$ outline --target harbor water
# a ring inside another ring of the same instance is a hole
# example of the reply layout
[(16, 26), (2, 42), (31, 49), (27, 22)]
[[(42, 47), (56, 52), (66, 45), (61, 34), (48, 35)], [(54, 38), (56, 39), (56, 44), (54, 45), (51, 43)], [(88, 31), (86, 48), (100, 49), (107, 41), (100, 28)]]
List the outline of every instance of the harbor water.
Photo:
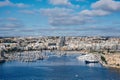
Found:
[(22, 62), (16, 61), (6, 62), (2, 64), (0, 64), (0, 80), (120, 80), (120, 70), (118, 69), (110, 68), (106, 68), (101, 65), (102, 64), (97, 63), (93, 63), (85, 64), (85, 62), (84, 61), (80, 61), (75, 57), (80, 56), (77, 54), (73, 54), (69, 55), (65, 55), (61, 56), (49, 55), (49, 57), (43, 60), (39, 60), (36, 62)]

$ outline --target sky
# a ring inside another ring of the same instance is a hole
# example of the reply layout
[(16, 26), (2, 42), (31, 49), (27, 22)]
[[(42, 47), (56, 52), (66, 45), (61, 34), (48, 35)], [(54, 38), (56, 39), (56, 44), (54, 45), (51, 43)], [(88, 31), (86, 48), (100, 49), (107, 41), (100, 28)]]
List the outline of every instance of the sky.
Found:
[(120, 0), (0, 0), (0, 36), (4, 37), (5, 36), (120, 36)]

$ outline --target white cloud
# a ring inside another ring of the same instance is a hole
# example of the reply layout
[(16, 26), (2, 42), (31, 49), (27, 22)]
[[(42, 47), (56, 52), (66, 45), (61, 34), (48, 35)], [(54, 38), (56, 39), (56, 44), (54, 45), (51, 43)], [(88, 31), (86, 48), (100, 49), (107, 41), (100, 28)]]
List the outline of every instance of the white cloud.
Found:
[(69, 0), (49, 0), (49, 3), (53, 5), (59, 6), (63, 6), (72, 7), (79, 8), (81, 6), (77, 5), (73, 5)]
[(19, 25), (15, 24), (8, 23), (3, 26), (5, 27), (15, 27)]
[(0, 18), (0, 22), (2, 23), (3, 22), (15, 22), (20, 21), (16, 18), (12, 17), (7, 17), (9, 18)]
[(12, 6), (14, 4), (12, 3), (8, 0), (4, 0), (6, 1), (1, 1), (0, 3), (0, 7), (7, 6)]
[(24, 8), (29, 6), (23, 3), (13, 3), (8, 0), (4, 0), (6, 1), (0, 1), (0, 7), (11, 6), (19, 7), (20, 8)]
[(72, 4), (67, 0), (49, 0), (50, 3), (54, 5), (61, 5), (68, 6), (72, 6)]
[(20, 8), (23, 8), (28, 7), (30, 6), (23, 3), (19, 3), (14, 5)]
[(12, 17), (9, 17), (5, 18), (0, 18), (0, 23), (1, 21), (0, 26), (0, 28), (19, 28), (24, 26), (22, 22), (20, 22), (22, 21), (17, 19), (17, 18)]
[(81, 15), (88, 16), (104, 16), (110, 14), (110, 12), (102, 10), (84, 10), (80, 12)]
[(61, 8), (56, 8), (48, 9), (50, 8), (46, 9), (42, 9), (40, 10), (43, 15), (48, 16), (49, 20), (49, 23), (54, 26), (58, 26), (71, 25), (76, 25), (85, 24), (87, 22), (91, 21), (89, 17), (82, 16), (76, 13), (73, 13), (75, 12), (71, 9)]
[(69, 15), (67, 14), (74, 11), (72, 9), (60, 8), (54, 7), (56, 8), (50, 8), (44, 9), (40, 9), (40, 12), (45, 15), (50, 17), (57, 16), (64, 16)]
[(91, 21), (91, 19), (87, 17), (83, 17), (78, 15), (77, 16), (73, 15), (69, 16), (63, 17), (54, 17), (50, 18), (49, 23), (54, 26), (67, 26), (78, 25), (82, 25)]
[(11, 21), (18, 21), (17, 18), (12, 17), (8, 17), (7, 19), (6, 17), (6, 20)]
[(111, 0), (100, 0), (92, 4), (92, 8), (95, 9), (99, 9), (112, 12), (115, 11), (120, 11), (120, 2), (119, 1)]
[(18, 28), (23, 27), (23, 25), (19, 23), (9, 23), (11, 22), (8, 23), (0, 24), (0, 27), (5, 28)]
[[(48, 20), (51, 25), (56, 26), (63, 26), (70, 25), (68, 26), (75, 25), (82, 25), (88, 23), (93, 22), (93, 18), (96, 17), (105, 16), (111, 14), (115, 11), (119, 11), (120, 9), (120, 3), (119, 1), (109, 0), (99, 0), (99, 1), (92, 3), (91, 8), (91, 10), (86, 9), (79, 12), (77, 12), (74, 10), (72, 9), (74, 8), (68, 9), (70, 8), (52, 8), (42, 9), (40, 10), (42, 14), (43, 14), (48, 17), (49, 20)], [(50, 1), (54, 1), (57, 2), (52, 4), (57, 5), (60, 3), (61, 4), (65, 3), (63, 4), (68, 4), (68, 0), (65, 0), (65, 2), (62, 0), (58, 1), (60, 0), (52, 0)]]
[(91, 7), (93, 9), (91, 10), (84, 10), (80, 12), (81, 15), (90, 16), (103, 16), (108, 15), (114, 12), (119, 11), (120, 11), (120, 2), (119, 1), (109, 0), (99, 0), (99, 1), (92, 3)]

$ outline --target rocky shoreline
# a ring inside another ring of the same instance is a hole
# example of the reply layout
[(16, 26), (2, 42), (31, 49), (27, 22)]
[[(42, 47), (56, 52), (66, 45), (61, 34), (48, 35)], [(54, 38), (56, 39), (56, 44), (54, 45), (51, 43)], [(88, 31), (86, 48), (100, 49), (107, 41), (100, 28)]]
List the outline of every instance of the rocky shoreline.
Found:
[(105, 64), (102, 65), (106, 67), (116, 68), (120, 68), (120, 53), (111, 54), (109, 53), (110, 54), (105, 54), (104, 56), (107, 63)]

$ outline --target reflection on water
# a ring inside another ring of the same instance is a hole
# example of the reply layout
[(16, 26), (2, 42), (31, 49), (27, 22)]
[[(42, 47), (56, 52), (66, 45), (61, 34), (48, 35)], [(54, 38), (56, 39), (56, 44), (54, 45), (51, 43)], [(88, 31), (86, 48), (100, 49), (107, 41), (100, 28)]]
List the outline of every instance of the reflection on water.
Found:
[(24, 62), (18, 62), (14, 61), (12, 62), (8, 62), (4, 64), (0, 64), (0, 80), (120, 80), (120, 70), (111, 68), (106, 68), (102, 67), (99, 63), (93, 64), (95, 63), (86, 64), (82, 61), (78, 61), (76, 58), (77, 55), (72, 55), (59, 57), (51, 55), (49, 58), (42, 61), (32, 62), (28, 63)]
[(97, 63), (88, 63), (90, 64), (85, 64), (90, 67), (94, 67), (98, 65)]

